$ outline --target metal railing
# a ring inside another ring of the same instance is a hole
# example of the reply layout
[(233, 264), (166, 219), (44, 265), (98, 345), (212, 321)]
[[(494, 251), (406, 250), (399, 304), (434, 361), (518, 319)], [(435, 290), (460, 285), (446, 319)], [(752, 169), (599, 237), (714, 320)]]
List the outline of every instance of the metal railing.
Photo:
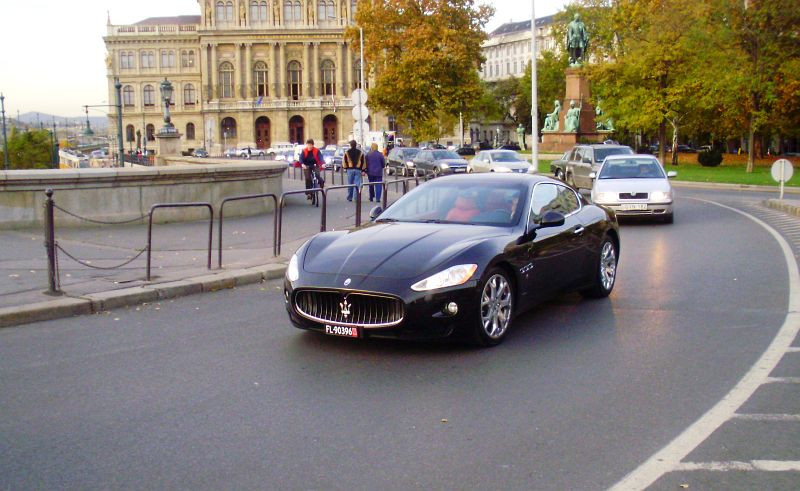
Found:
[[(361, 223), (361, 187), (364, 187), (353, 184), (344, 184), (340, 185), (327, 187), (324, 191), (325, 198), (332, 191), (344, 189), (354, 189), (356, 194), (355, 199), (356, 208), (355, 221), (355, 226), (358, 227)], [(327, 213), (327, 207), (323, 211), (323, 217), (326, 217)], [(323, 226), (321, 231), (325, 231), (325, 220), (323, 220)]]
[(273, 217), (273, 255), (278, 256), (278, 248), (276, 240), (278, 224), (277, 218), (278, 212), (278, 198), (275, 194), (269, 193), (257, 194), (236, 196), (223, 199), (220, 205), (218, 224), (218, 268), (222, 269), (223, 233), (224, 211), (225, 204), (229, 202), (255, 199), (266, 198), (271, 198), (274, 204)]
[(317, 193), (322, 195), (322, 204), (320, 226), (320, 230), (321, 232), (325, 231), (326, 224), (327, 202), (327, 196), (325, 191), (321, 188), (311, 188), (311, 189), (283, 192), (278, 201), (278, 208), (276, 222), (276, 230), (274, 238), (274, 251), (276, 256), (280, 256), (282, 237), (282, 226), (283, 210), (285, 203), (285, 199), (287, 196), (311, 193)]
[(148, 224), (146, 267), (146, 280), (151, 281), (151, 264), (152, 242), (152, 233), (153, 217), (155, 209), (168, 208), (176, 208), (203, 207), (207, 208), (209, 212), (209, 228), (208, 241), (207, 264), (207, 268), (211, 270), (212, 264), (213, 230), (213, 223), (214, 213), (212, 203), (204, 202), (190, 202), (186, 203), (163, 203), (155, 204), (150, 208)]

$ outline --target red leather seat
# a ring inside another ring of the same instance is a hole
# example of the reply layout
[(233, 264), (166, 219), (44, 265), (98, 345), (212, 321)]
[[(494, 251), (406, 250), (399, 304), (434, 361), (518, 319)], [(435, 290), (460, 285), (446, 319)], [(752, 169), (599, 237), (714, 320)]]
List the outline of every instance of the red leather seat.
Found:
[(481, 212), (477, 207), (475, 199), (470, 197), (458, 196), (453, 207), (448, 213), (446, 217), (446, 221), (468, 222), (475, 216)]

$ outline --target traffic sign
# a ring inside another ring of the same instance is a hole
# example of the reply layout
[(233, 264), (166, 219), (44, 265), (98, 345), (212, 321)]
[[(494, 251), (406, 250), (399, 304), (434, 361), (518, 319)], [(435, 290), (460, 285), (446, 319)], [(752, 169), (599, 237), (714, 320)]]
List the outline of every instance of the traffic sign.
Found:
[(363, 105), (359, 106), (357, 105), (352, 109), (353, 118), (355, 122), (354, 124), (358, 126), (358, 121), (366, 121), (369, 115), (369, 111), (367, 107)]
[(351, 97), (352, 103), (357, 106), (359, 104), (366, 104), (368, 100), (368, 96), (366, 91), (362, 89), (357, 89), (352, 92)]
[(774, 180), (780, 183), (780, 199), (783, 199), (784, 193), (784, 183), (792, 178), (793, 174), (793, 167), (790, 161), (786, 159), (779, 159), (773, 163), (771, 170), (771, 174)]

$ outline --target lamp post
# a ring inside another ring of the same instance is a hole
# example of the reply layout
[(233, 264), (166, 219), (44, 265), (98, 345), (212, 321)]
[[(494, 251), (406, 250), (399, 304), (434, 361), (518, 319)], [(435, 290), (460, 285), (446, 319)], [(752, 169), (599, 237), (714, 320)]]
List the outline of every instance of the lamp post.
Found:
[(170, 110), (169, 108), (173, 93), (173, 87), (166, 77), (165, 77), (160, 86), (164, 107), (163, 111), (164, 117), (164, 123), (165, 123), (160, 132), (163, 133), (175, 133), (176, 131), (174, 126), (171, 122)]
[(531, 0), (531, 34), (532, 38), (531, 59), (532, 105), (531, 113), (532, 119), (532, 171), (538, 171), (538, 113), (537, 74), (537, 52), (536, 29), (535, 4), (535, 0)]
[(58, 168), (59, 160), (58, 152), (59, 150), (59, 145), (57, 137), (57, 132), (55, 119), (53, 117), (52, 126), (52, 154), (53, 156), (51, 164), (52, 164), (52, 168)]
[(2, 113), (2, 128), (4, 147), (3, 151), (4, 159), (4, 169), (9, 170), (8, 144), (7, 138), (5, 113), (4, 102), (5, 96), (0, 92), (0, 109)]
[(122, 85), (118, 77), (115, 77), (115, 84), (114, 84), (116, 99), (117, 123), (117, 141), (118, 149), (117, 162), (119, 167), (124, 167), (124, 147), (122, 130), (123, 126), (122, 119), (122, 106), (121, 91)]
[(93, 136), (95, 132), (91, 129), (88, 111), (89, 106), (85, 104), (84, 109), (85, 107), (86, 121), (86, 125), (85, 129), (83, 133), (84, 136)]

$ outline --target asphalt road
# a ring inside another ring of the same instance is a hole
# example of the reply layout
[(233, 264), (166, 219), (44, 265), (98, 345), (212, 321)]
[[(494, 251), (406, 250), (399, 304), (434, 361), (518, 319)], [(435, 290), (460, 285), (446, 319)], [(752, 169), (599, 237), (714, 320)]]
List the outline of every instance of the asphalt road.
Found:
[[(353, 341), (297, 331), (286, 320), (280, 281), (102, 314), (0, 330), (0, 489), (111, 488), (408, 489), (412, 488), (592, 490), (610, 487), (699, 418), (735, 385), (765, 350), (785, 319), (788, 299), (787, 269), (778, 245), (766, 231), (747, 218), (720, 207), (685, 198), (678, 201), (675, 225), (624, 224), (617, 288), (608, 300), (587, 301), (574, 294), (556, 299), (517, 319), (504, 344), (491, 349), (381, 341)], [(697, 451), (701, 461), (740, 459), (736, 447), (749, 457), (800, 461), (800, 422), (743, 421), (729, 431), (716, 432)], [(800, 472), (689, 472), (666, 474), (653, 488), (672, 489), (689, 482), (693, 489), (798, 489)], [(754, 412), (800, 413), (798, 384), (789, 384), (789, 393), (769, 393), (747, 403)], [(800, 353), (779, 365), (782, 377), (800, 377)]]

